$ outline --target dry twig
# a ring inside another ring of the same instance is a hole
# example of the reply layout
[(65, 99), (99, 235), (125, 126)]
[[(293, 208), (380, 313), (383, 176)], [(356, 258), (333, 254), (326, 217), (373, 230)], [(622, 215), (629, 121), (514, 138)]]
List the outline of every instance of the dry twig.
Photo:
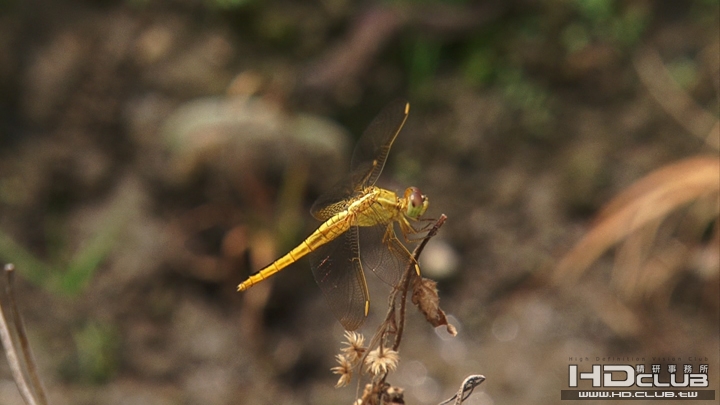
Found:
[(475, 388), (485, 381), (485, 376), (481, 375), (471, 375), (466, 378), (461, 385), (457, 393), (452, 397), (442, 402), (437, 405), (446, 405), (451, 403), (451, 402), (455, 405), (459, 405), (467, 399), (472, 393)]
[(638, 76), (658, 103), (662, 106), (664, 110), (689, 132), (716, 150), (720, 149), (720, 121), (710, 113), (706, 111), (693, 100), (680, 86), (674, 79), (666, 67), (657, 51), (653, 48), (648, 48), (634, 55), (633, 63)]
[[(412, 253), (413, 260), (406, 267), (398, 284), (391, 293), (388, 300), (388, 310), (386, 316), (368, 345), (364, 347), (364, 337), (354, 332), (346, 332), (347, 347), (343, 348), (337, 358), (339, 365), (331, 370), (340, 376), (337, 387), (348, 385), (355, 368), (367, 367), (364, 371), (371, 375), (372, 379), (371, 383), (365, 385), (362, 395), (354, 404), (363, 405), (404, 404), (403, 389), (386, 383), (387, 374), (396, 369), (399, 359), (398, 351), (403, 336), (405, 321), (406, 305), (408, 294), (412, 294), (412, 301), (425, 316), (428, 322), (435, 327), (444, 325), (452, 336), (456, 335), (457, 331), (453, 325), (449, 324), (445, 314), (439, 306), (439, 298), (434, 281), (420, 277), (416, 270), (417, 261), (425, 246), (448, 218), (443, 214), (431, 228)], [(471, 395), (473, 389), (485, 380), (485, 376), (473, 375), (465, 380), (457, 394), (442, 404), (446, 404), (454, 400), (456, 404), (460, 404)]]
[[(6, 311), (0, 304), (0, 337), (13, 377), (24, 400), (28, 405), (47, 405), (48, 403), (46, 395), (38, 374), (22, 320), (16, 304), (14, 289), (14, 268), (13, 264), (7, 264), (4, 268), (6, 279), (6, 292), (10, 314), (15, 331), (16, 339), (13, 338), (13, 334), (7, 322)], [(15, 340), (20, 344), (20, 356), (16, 347)]]
[[(556, 283), (570, 283), (576, 281), (585, 270), (607, 250), (612, 246), (648, 226), (657, 228), (656, 222), (665, 218), (673, 211), (691, 202), (709, 196), (717, 195), (720, 190), (720, 160), (716, 157), (694, 157), (658, 169), (635, 183), (606, 205), (592, 228), (587, 234), (571, 251), (567, 253), (557, 266), (553, 276)], [(642, 246), (648, 242), (636, 241)]]

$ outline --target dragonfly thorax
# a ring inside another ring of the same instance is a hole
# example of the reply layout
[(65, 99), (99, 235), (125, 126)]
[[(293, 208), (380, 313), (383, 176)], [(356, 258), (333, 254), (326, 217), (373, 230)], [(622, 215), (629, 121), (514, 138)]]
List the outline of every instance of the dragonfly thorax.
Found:
[(377, 187), (372, 186), (363, 190), (347, 209), (347, 213), (354, 217), (354, 224), (358, 226), (373, 226), (381, 223), (385, 223), (398, 220), (401, 215), (400, 206), (400, 200), (394, 192)]

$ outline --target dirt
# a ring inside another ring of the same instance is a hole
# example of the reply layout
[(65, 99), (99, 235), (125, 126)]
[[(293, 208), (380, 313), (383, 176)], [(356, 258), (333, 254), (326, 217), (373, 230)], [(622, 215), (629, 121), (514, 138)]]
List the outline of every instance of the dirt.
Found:
[[(717, 189), (710, 186), (665, 214), (570, 277), (557, 281), (558, 262), (600, 222), (608, 202), (653, 171), (696, 156), (717, 158), (720, 69), (720, 13), (717, 2), (592, 1), (394, 2), (187, 1), (0, 2), (0, 242), (0, 261), (17, 266), (16, 295), (51, 404), (125, 404), (352, 403), (358, 396), (356, 375), (348, 388), (334, 388), (338, 376), (331, 373), (344, 333), (327, 306), (305, 260), (243, 293), (236, 292), (238, 283), (294, 246), (319, 225), (307, 212), (315, 199), (348, 171), (354, 142), (382, 107), (398, 97), (410, 100), (410, 118), (393, 147), (379, 184), (399, 192), (415, 184), (430, 198), (429, 218), (447, 214), (448, 220), (420, 258), (424, 274), (438, 281), (442, 307), (460, 333), (452, 339), (410, 307), (397, 369), (387, 381), (404, 389), (406, 404), (435, 404), (453, 395), (468, 374), (483, 374), (486, 378), (466, 403), (557, 403), (568, 382), (568, 364), (624, 363), (709, 365), (710, 388), (718, 393), (720, 292)], [(372, 308), (362, 330), (369, 339), (385, 312), (388, 287), (369, 275)], [(0, 404), (22, 404), (7, 363), (0, 361)]]

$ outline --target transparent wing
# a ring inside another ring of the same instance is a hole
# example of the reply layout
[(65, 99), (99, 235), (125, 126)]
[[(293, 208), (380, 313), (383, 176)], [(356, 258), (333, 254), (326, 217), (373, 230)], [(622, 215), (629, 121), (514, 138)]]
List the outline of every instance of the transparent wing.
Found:
[(314, 277), (318, 285), (323, 292), (330, 307), (336, 317), (346, 330), (352, 331), (360, 327), (364, 321), (366, 304), (369, 300), (367, 286), (359, 258), (359, 246), (358, 227), (352, 226), (348, 231), (318, 248), (309, 255)]
[(388, 155), (394, 141), (406, 122), (409, 111), (409, 104), (404, 100), (395, 100), (385, 107), (371, 123), (363, 134), (355, 148), (351, 162), (351, 173), (362, 173), (364, 176), (358, 176), (359, 183), (355, 184), (358, 189), (374, 185), (383, 170)]
[(413, 261), (412, 256), (405, 246), (398, 240), (395, 234), (393, 222), (370, 227), (359, 227), (360, 243), (360, 254), (362, 266), (365, 271), (369, 270), (376, 274), (382, 281), (391, 286), (395, 287), (399, 282), (403, 272), (409, 263)]
[(358, 184), (361, 183), (362, 179), (367, 177), (367, 173), (356, 172), (352, 172), (319, 197), (314, 203), (311, 208), (311, 214), (317, 219), (321, 221), (325, 221), (334, 215), (346, 209), (348, 205), (352, 202), (353, 198), (359, 194), (362, 188), (356, 189)]
[(311, 209), (311, 214), (317, 219), (323, 221), (346, 208), (354, 196), (366, 187), (374, 185), (383, 170), (388, 155), (394, 141), (404, 125), (409, 111), (409, 104), (403, 100), (396, 100), (385, 107), (371, 123), (365, 131), (355, 147), (352, 158), (350, 173), (335, 186), (320, 196)]

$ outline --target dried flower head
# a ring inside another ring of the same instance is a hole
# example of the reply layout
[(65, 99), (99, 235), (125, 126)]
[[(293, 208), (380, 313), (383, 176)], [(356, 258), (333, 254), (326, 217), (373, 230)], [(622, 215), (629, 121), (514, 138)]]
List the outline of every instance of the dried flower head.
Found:
[(394, 371), (397, 367), (399, 360), (399, 356), (398, 352), (388, 348), (380, 347), (370, 352), (369, 352), (365, 360), (369, 372), (375, 376), (387, 373), (389, 371)]
[(348, 346), (343, 348), (342, 347), (341, 351), (348, 360), (353, 364), (357, 364), (364, 354), (366, 350), (364, 346), (364, 335), (353, 332), (347, 331), (346, 330), (345, 335), (347, 342), (343, 343)]
[(380, 397), (379, 392), (380, 385), (372, 384), (366, 384), (363, 390), (363, 394), (362, 394), (361, 398), (357, 399), (354, 405), (376, 405)]
[(335, 387), (338, 388), (348, 385), (352, 377), (352, 373), (353, 365), (345, 356), (341, 355), (335, 355), (339, 365), (330, 369), (335, 374), (341, 375)]

